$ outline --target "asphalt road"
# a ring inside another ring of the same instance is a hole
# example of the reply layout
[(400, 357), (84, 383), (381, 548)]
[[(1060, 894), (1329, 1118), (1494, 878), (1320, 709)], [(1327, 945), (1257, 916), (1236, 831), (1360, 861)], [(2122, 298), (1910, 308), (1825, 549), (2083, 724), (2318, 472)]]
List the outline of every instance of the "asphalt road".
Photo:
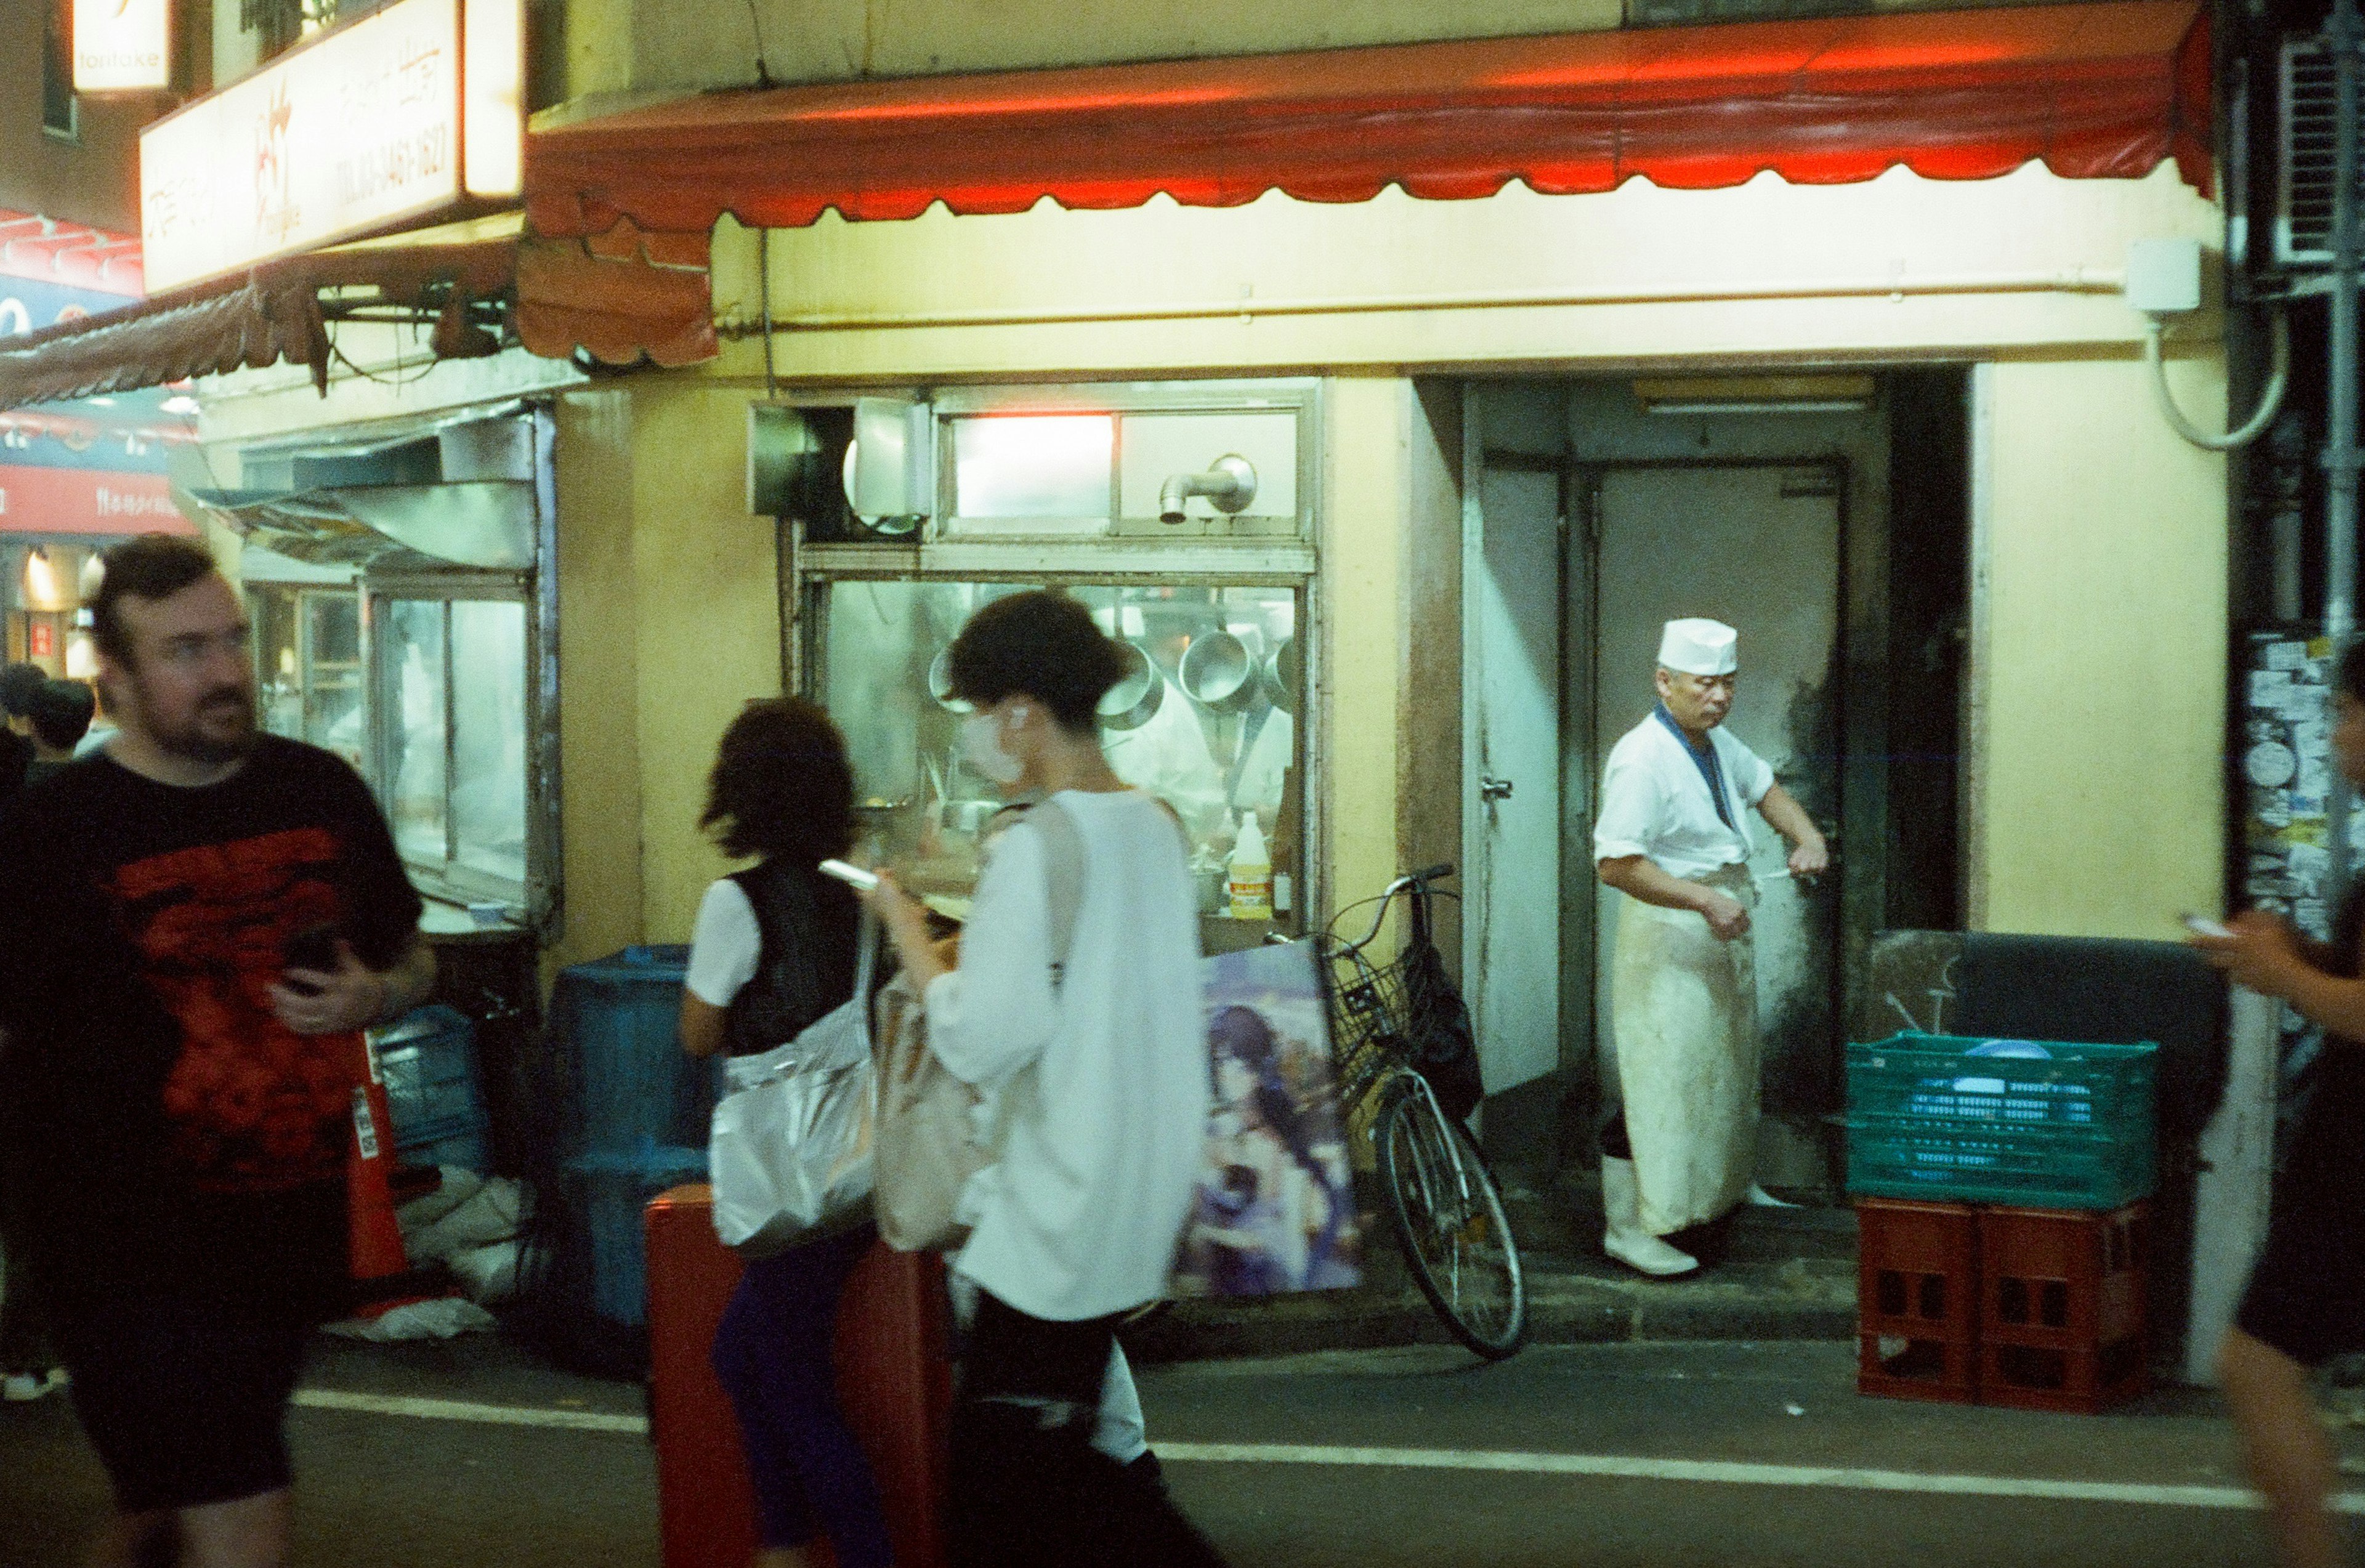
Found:
[[(1240, 1566), (1719, 1565), (2073, 1564), (2266, 1564), (2261, 1521), (2239, 1494), (2227, 1428), (2205, 1396), (2164, 1393), (2118, 1416), (2079, 1418), (1858, 1399), (1844, 1346), (1797, 1344), (1542, 1347), (1491, 1369), (1445, 1349), (1321, 1354), (1263, 1361), (1182, 1364), (1144, 1372), (1144, 1400), (1177, 1497)], [(437, 1347), (324, 1347), (290, 1424), (299, 1479), (299, 1563), (349, 1568), (655, 1568), (654, 1477), (636, 1388), (569, 1378), (488, 1338)], [(69, 1568), (106, 1504), (104, 1484), (61, 1400), (0, 1407), (0, 1566)], [(371, 1406), (424, 1398), (459, 1406), (407, 1415)]]

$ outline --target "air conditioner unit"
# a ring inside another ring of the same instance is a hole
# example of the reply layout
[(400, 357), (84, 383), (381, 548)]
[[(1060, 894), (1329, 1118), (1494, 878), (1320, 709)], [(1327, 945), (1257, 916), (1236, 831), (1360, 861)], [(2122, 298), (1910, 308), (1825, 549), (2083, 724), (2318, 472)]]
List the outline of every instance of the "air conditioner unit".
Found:
[(2281, 51), (2279, 142), (2280, 178), (2273, 241), (2276, 266), (2293, 270), (2327, 269), (2332, 263), (2337, 93), (2333, 57), (2320, 37), (2286, 39)]

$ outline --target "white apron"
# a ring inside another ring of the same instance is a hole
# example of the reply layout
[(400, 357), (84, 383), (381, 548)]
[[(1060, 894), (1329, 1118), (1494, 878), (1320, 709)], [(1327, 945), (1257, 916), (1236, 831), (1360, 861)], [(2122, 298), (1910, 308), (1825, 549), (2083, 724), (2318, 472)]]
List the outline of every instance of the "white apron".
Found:
[[(1624, 895), (1620, 902), (1611, 1000), (1618, 1076), (1640, 1192), (1642, 1226), (1661, 1237), (1718, 1218), (1742, 1204), (1752, 1180), (1757, 1133), (1762, 1044), (1757, 1017), (1752, 936), (1719, 942), (1699, 913), (1659, 907)], [(1744, 868), (1732, 866), (1698, 880), (1754, 906), (1754, 886)]]

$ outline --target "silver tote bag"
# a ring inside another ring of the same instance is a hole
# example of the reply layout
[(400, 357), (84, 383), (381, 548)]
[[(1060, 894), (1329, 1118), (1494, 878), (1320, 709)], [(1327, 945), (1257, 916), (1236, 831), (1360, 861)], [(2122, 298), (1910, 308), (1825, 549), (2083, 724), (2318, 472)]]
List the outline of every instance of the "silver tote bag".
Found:
[(876, 1076), (867, 1014), (878, 949), (876, 922), (866, 911), (862, 918), (855, 995), (780, 1047), (725, 1062), (727, 1091), (712, 1114), (710, 1143), (715, 1228), (723, 1242), (751, 1255), (764, 1256), (846, 1227), (868, 1216), (872, 1192), (876, 1115)]

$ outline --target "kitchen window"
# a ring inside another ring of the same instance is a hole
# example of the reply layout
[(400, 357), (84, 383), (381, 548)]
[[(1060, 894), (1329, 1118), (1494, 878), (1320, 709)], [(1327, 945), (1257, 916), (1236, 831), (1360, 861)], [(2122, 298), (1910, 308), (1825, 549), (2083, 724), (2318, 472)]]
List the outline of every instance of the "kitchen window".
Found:
[(375, 714), (375, 780), (402, 857), (424, 890), (472, 906), (496, 905), (511, 919), (536, 906), (541, 878), (531, 785), (536, 702), (530, 601), (523, 588), (504, 591), (481, 585), (374, 584), (370, 607), (378, 695)]
[(330, 587), (304, 588), (276, 583), (249, 584), (263, 725), (269, 733), (306, 742), (336, 754), (365, 775), (368, 770), (361, 596), (357, 590)]
[[(1275, 925), (1295, 932), (1312, 899), (1320, 747), (1306, 677), (1320, 629), (1314, 555), (1316, 384), (1272, 383), (968, 390), (940, 394), (934, 406), (936, 513), (916, 537), (867, 538), (824, 519), (824, 543), (802, 543), (793, 532), (797, 683), (834, 714), (846, 735), (869, 843), (916, 891), (958, 901), (974, 886), (981, 834), (999, 805), (992, 788), (962, 762), (958, 743), (958, 707), (946, 693), (945, 653), (967, 618), (993, 599), (1030, 588), (1056, 588), (1080, 599), (1125, 650), (1129, 672), (1099, 712), (1102, 743), (1118, 777), (1166, 801), (1184, 827), (1209, 950), (1255, 943)], [(1258, 818), (1276, 878), (1276, 922), (1229, 920), (1225, 867), (1249, 813)], [(1228, 461), (1255, 474), (1253, 490), (1213, 503), (1205, 489)]]

